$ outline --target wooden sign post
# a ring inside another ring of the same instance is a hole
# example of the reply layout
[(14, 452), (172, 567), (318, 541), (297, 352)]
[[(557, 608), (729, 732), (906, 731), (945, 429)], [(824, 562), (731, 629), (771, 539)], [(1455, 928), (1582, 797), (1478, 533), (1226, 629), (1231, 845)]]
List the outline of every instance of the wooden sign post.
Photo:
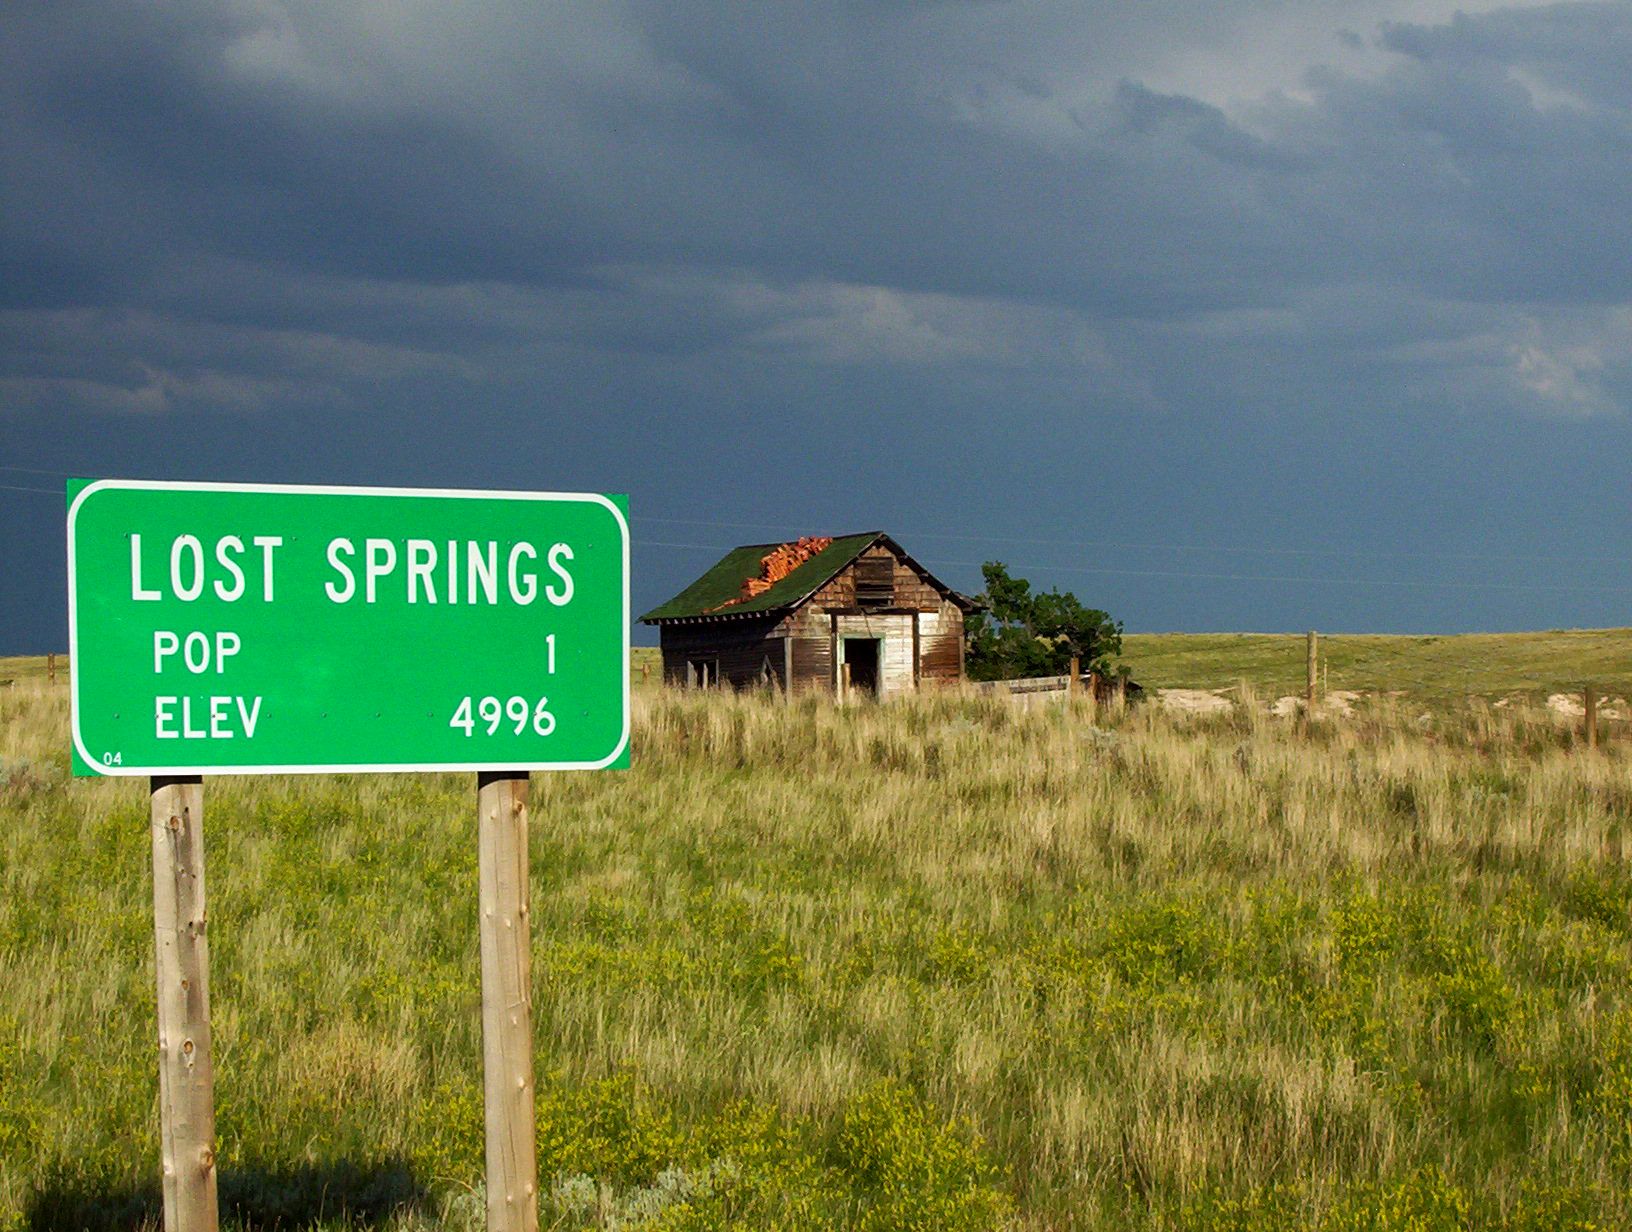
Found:
[(533, 1072), (527, 831), (530, 779), (526, 771), (491, 771), (478, 773), (479, 893), (486, 1163), (487, 1225), (489, 1232), (536, 1232), (538, 1227), (534, 1076)]
[(71, 760), (75, 774), (150, 777), (164, 1232), (215, 1232), (218, 1216), (202, 828), (203, 774), (476, 771), (488, 1228), (493, 1232), (538, 1232), (527, 839), (529, 771), (623, 769), (630, 763), (629, 540), (626, 497), (616, 495), (73, 480), (67, 490)]
[(202, 825), (203, 780), (197, 775), (150, 778), (154, 891), (163, 1209), (165, 1232), (214, 1232), (217, 1226), (217, 1180), (215, 1160), (212, 1058), (208, 990), (208, 953)]

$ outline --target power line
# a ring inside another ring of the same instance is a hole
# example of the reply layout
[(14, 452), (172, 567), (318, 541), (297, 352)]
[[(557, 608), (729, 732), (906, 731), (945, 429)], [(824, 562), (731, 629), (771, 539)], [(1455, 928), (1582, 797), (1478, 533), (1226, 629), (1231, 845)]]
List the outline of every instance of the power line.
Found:
[[(1582, 585), (1535, 585), (1438, 581), (1381, 580), (1368, 579), (1286, 575), (1263, 575), (1153, 570), (1135, 570), (1016, 561), (1014, 568), (1111, 576), (1155, 577), (1197, 580), (1268, 582), (1287, 584), (1321, 584), (1372, 587), (1493, 590), (1526, 592), (1535, 591), (1593, 592), (1632, 594), (1632, 587), (1613, 587)], [(718, 552), (720, 546), (712, 545), (635, 540), (639, 546)], [(925, 562), (939, 566), (980, 567), (984, 562), (923, 556)]]
[[(1128, 550), (1327, 557), (1367, 557), (1383, 559), (1434, 559), (1514, 562), (1544, 560), (1553, 562), (1628, 563), (1624, 557), (1598, 556), (1565, 557), (1554, 554), (1512, 554), (1384, 551), (1364, 549), (1322, 549), (1170, 544), (1166, 543), (1098, 540), (1089, 545), (1077, 540), (1011, 536), (983, 536), (950, 532), (914, 531), (913, 538), (1045, 546), (1112, 548)], [(1446, 589), (1496, 590), (1522, 592), (1579, 592), (1632, 593), (1632, 588), (1561, 584), (1516, 584), (1437, 581), (1408, 581), (1153, 570), (1136, 570), (1018, 563), (1015, 567), (1119, 576), (1167, 577), (1185, 579)], [(634, 514), (632, 521), (736, 529), (783, 530), (792, 523), (716, 521)], [(71, 478), (71, 473), (4, 464), (0, 471)], [(717, 545), (684, 544), (643, 541), (643, 545), (698, 550), (720, 550)], [(56, 490), (0, 484), (0, 490), (60, 495)], [(977, 567), (984, 562), (960, 561), (938, 558), (939, 564)]]
[[(1303, 556), (1351, 556), (1385, 558), (1497, 561), (1571, 561), (1626, 564), (1629, 558), (1617, 556), (1562, 556), (1550, 553), (1515, 554), (1388, 551), (1368, 549), (1330, 548), (1326, 549), (1261, 547), (1104, 540), (1095, 539), (1090, 546), (1140, 550), (1178, 551), (1204, 553)], [(987, 536), (935, 531), (913, 531), (909, 536), (915, 539), (945, 539), (974, 542), (1005, 543), (1042, 546), (1085, 547), (1081, 540), (1010, 536)], [(782, 529), (793, 523), (720, 522), (697, 519), (670, 518), (634, 513), (633, 521), (640, 521), (741, 529)]]
[[(1575, 584), (1518, 584), (1347, 578), (1287, 575), (1267, 575), (1160, 570), (1138, 570), (1016, 561), (1015, 568), (1105, 576), (1166, 578), (1188, 580), (1235, 581), (1286, 584), (1302, 584), (1425, 589), (1479, 590), (1510, 592), (1539, 592), (1632, 594), (1632, 587), (1598, 586)], [(718, 544), (695, 544), (635, 539), (638, 546), (713, 552), (721, 551)], [(986, 562), (924, 556), (925, 561), (941, 567), (979, 567)], [(21, 492), (61, 497), (57, 490), (0, 484), (0, 490)]]
[[(1288, 575), (1266, 575), (1167, 570), (1139, 570), (1015, 561), (1014, 568), (1117, 577), (1138, 577), (1287, 584), (1455, 590), (1475, 590), (1525, 593), (1583, 593), (1632, 594), (1632, 587), (1559, 584), (1520, 584), (1349, 578)], [(636, 539), (634, 543), (643, 547), (717, 552), (722, 549), (716, 544), (695, 544)], [(941, 567), (981, 567), (985, 562), (924, 556), (923, 560)], [(0, 490), (62, 497), (58, 490), (0, 484)], [(18, 471), (25, 468), (7, 467), (1, 469)]]
[[(1180, 571), (1111, 569), (1095, 567), (1018, 562), (1014, 567), (1035, 570), (1062, 571), (1099, 575), (1174, 578), (1179, 579), (1264, 582), (1287, 584), (1322, 584), (1367, 587), (1377, 586), (1399, 588), (1495, 590), (1501, 591), (1588, 592), (1632, 594), (1632, 587), (1615, 587), (1561, 584), (1526, 585), (1522, 584), (1368, 579), (1287, 575), (1261, 575)], [(975, 567), (984, 562), (955, 561), (939, 558), (937, 564)]]
[(77, 476), (66, 472), (8, 465), (0, 465), (0, 471), (4, 471), (53, 477), (72, 478)]
[[(1206, 544), (1179, 544), (1150, 541), (1095, 540), (1090, 546), (1080, 540), (1029, 536), (997, 536), (922, 530), (909, 533), (913, 539), (945, 540), (1038, 546), (1114, 548), (1128, 550), (1254, 555), (1375, 558), (1384, 559), (1428, 559), (1519, 562), (1532, 561), (1632, 564), (1625, 556), (1564, 556), (1552, 553), (1475, 553), (1335, 548), (1301, 548)], [(769, 522), (727, 521), (669, 517), (634, 513), (632, 521), (737, 529), (786, 531), (795, 521)], [(73, 479), (76, 475), (68, 472), (7, 465), (0, 470)]]

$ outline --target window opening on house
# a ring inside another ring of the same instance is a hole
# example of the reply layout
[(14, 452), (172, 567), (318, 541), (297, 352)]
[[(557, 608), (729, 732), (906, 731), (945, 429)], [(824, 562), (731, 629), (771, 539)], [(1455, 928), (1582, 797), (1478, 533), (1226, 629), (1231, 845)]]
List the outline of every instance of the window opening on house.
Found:
[(874, 607), (890, 606), (894, 601), (894, 561), (889, 555), (858, 558), (855, 565), (855, 589), (857, 606)]

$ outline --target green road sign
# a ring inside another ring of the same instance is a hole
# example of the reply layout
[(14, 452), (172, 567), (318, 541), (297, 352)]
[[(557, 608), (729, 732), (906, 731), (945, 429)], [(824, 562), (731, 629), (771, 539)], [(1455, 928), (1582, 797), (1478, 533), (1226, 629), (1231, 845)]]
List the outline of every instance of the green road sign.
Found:
[(76, 773), (117, 775), (491, 769), (596, 769), (628, 765), (629, 540), (624, 496), (121, 481), (71, 482), (67, 521), (73, 737)]

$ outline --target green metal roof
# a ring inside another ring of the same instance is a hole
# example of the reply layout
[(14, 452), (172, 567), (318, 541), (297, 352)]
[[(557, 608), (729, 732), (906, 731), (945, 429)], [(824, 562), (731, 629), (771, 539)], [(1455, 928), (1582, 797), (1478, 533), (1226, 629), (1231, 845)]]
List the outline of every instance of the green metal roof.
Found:
[(762, 558), (782, 543), (746, 545), (734, 549), (678, 595), (639, 618), (644, 623), (711, 615), (730, 616), (763, 613), (792, 606), (809, 596), (859, 556), (862, 551), (882, 535), (875, 531), (835, 538), (830, 545), (758, 596), (723, 607), (741, 594), (744, 580), (761, 576)]

